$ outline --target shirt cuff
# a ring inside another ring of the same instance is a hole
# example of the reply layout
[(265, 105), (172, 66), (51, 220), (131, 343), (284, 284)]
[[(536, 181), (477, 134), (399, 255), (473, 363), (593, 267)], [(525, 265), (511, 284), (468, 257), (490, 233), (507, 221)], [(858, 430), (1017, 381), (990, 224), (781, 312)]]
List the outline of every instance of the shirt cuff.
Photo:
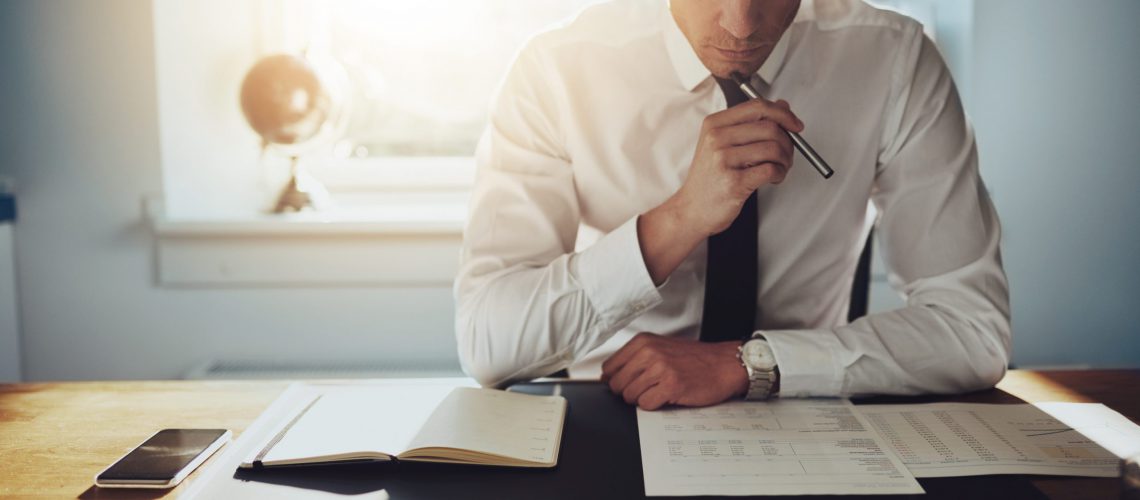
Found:
[(779, 397), (810, 397), (815, 396), (832, 397), (840, 395), (842, 390), (844, 373), (840, 360), (841, 345), (833, 332), (822, 330), (776, 330), (756, 332), (755, 336), (762, 335), (768, 342), (773, 352), (780, 375)]
[(602, 237), (590, 247), (572, 257), (571, 268), (574, 275), (579, 279), (595, 311), (610, 324), (618, 323), (637, 315), (660, 303), (662, 299), (659, 288), (654, 285), (646, 267), (641, 251), (637, 231), (638, 217), (634, 217), (621, 226)]

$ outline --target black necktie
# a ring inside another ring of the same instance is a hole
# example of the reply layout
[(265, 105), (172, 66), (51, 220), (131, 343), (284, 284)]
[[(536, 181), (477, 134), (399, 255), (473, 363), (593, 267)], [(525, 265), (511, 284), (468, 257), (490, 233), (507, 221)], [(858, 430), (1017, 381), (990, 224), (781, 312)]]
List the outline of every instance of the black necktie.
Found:
[[(758, 224), (757, 193), (753, 192), (745, 202), (739, 214), (728, 229), (708, 239), (707, 267), (705, 289), (704, 308), (700, 334), (700, 341), (710, 342), (745, 339), (753, 334), (757, 301), (758, 265), (757, 245), (758, 237)], [(729, 107), (745, 102), (749, 99), (734, 82), (717, 78), (717, 82), (724, 93)]]

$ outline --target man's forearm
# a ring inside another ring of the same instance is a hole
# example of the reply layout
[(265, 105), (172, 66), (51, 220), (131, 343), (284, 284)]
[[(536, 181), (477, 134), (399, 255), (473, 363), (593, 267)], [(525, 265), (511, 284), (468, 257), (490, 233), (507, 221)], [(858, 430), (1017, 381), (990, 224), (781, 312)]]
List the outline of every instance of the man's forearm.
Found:
[(660, 205), (639, 217), (637, 227), (639, 244), (646, 268), (654, 284), (660, 286), (668, 277), (708, 235), (701, 231), (686, 219), (687, 208), (678, 196), (673, 196)]
[(636, 220), (631, 219), (582, 251), (560, 255), (544, 266), (536, 267), (521, 263), (507, 268), (493, 269), (501, 260), (485, 257), (466, 260), (460, 270), (456, 285), (456, 322), (460, 359), (466, 371), (483, 385), (496, 385), (513, 379), (547, 375), (570, 364), (595, 348), (646, 310), (659, 304), (662, 299), (645, 269), (636, 234)]

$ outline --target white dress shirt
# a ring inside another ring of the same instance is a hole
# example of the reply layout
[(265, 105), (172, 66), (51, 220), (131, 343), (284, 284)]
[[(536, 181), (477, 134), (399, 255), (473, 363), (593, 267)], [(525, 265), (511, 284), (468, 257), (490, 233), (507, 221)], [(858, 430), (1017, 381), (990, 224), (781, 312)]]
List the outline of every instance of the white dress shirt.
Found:
[[(945, 63), (917, 21), (852, 0), (804, 0), (794, 22), (753, 79), (773, 99), (785, 99), (807, 126), (802, 135), (835, 169), (834, 177), (825, 181), (798, 152), (786, 182), (759, 189), (759, 269), (756, 327), (768, 340), (778, 363), (782, 396), (947, 393), (990, 387), (1005, 373), (1011, 342), (1007, 281), (1000, 262), (998, 217), (979, 176), (974, 136)], [(724, 96), (675, 23), (664, 0), (632, 0), (591, 6), (571, 22), (534, 37), (519, 54), (493, 103), (489, 126), (477, 150), (477, 175), (456, 286), (458, 355), (466, 372), (490, 387), (546, 375), (568, 366), (572, 377), (598, 377), (601, 363), (639, 331), (698, 339), (704, 296), (706, 248), (702, 243), (658, 288), (651, 282), (639, 248), (636, 219), (677, 192), (686, 178), (703, 118), (727, 107)], [(892, 285), (906, 300), (906, 307), (846, 322), (854, 270), (872, 222)]]

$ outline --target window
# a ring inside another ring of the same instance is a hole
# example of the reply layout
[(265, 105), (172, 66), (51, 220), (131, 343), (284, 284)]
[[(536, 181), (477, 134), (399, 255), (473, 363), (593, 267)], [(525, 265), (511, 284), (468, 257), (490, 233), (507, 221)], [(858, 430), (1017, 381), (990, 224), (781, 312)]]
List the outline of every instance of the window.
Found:
[[(274, 199), (288, 172), (288, 158), (276, 150), (261, 153), (260, 141), (241, 115), (238, 94), (243, 76), (258, 59), (274, 53), (299, 53), (340, 66), (346, 96), (342, 135), (306, 150), (301, 162), (336, 193), (423, 190), (465, 192), (473, 176), (472, 152), (484, 127), (490, 99), (518, 49), (533, 34), (570, 17), (596, 0), (257, 0), (234, 2), (228, 0), (154, 0), (156, 70), (166, 215), (175, 218), (208, 218), (261, 213)], [(945, 7), (937, 0), (877, 0), (881, 4), (901, 10), (933, 26), (934, 7)]]
[[(352, 110), (346, 139), (352, 146), (342, 148), (356, 157), (427, 156), (459, 156), (472, 154), (478, 137), (484, 127), (489, 99), (517, 51), (531, 35), (569, 16), (595, 0), (419, 0), (412, 2), (362, 0), (308, 1), (304, 8), (315, 11), (303, 17), (310, 20), (308, 30), (309, 49), (326, 52), (344, 67), (351, 91)], [(297, 8), (292, 14), (300, 14), (304, 9)]]
[(343, 138), (306, 149), (300, 161), (333, 191), (438, 190), (466, 191), (473, 176), (472, 154), (485, 123), (491, 97), (518, 49), (532, 34), (569, 17), (597, 0), (417, 0), (413, 2), (381, 0), (194, 0), (154, 0), (156, 74), (166, 217), (178, 219), (228, 218), (261, 214), (274, 198), (287, 175), (289, 159), (271, 148), (262, 155), (259, 139), (242, 117), (238, 95), (243, 77), (256, 61), (270, 54), (307, 52), (314, 59), (336, 62), (342, 70), (347, 98)]
[(461, 178), (473, 168), (471, 157), (485, 125), (491, 97), (520, 47), (534, 34), (570, 17), (596, 0), (419, 0), (412, 2), (360, 0), (274, 2), (265, 13), (266, 32), (274, 35), (266, 44), (321, 60), (336, 70), (344, 90), (343, 135), (333, 143), (322, 145), (321, 161), (311, 169), (327, 183), (344, 188), (373, 184), (414, 184), (420, 172), (439, 181)]

